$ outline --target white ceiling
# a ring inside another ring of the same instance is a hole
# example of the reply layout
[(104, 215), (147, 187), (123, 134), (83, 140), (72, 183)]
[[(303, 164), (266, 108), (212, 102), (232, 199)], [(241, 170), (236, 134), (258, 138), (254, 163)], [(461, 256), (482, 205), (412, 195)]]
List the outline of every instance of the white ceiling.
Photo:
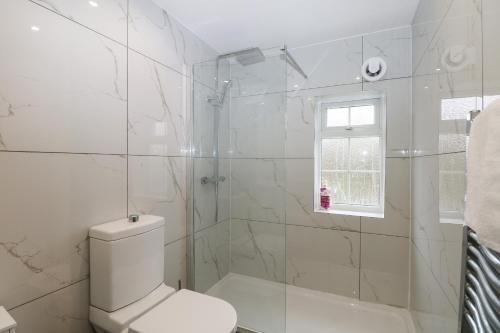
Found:
[(286, 44), (290, 47), (305, 45), (364, 33), (377, 31), (411, 24), (412, 19), (419, 0), (154, 0), (188, 28), (219, 52), (224, 53), (256, 46), (263, 48), (279, 46)]

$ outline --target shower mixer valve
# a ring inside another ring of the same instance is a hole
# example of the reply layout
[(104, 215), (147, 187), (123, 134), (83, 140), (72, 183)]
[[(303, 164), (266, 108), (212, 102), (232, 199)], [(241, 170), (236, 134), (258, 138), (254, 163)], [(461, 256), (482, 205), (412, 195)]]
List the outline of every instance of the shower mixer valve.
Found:
[(214, 176), (210, 177), (206, 177), (206, 176), (201, 178), (201, 184), (204, 184), (202, 185), (213, 183), (211, 184), (216, 184), (220, 182), (224, 182), (226, 179), (226, 177), (222, 176), (216, 177)]

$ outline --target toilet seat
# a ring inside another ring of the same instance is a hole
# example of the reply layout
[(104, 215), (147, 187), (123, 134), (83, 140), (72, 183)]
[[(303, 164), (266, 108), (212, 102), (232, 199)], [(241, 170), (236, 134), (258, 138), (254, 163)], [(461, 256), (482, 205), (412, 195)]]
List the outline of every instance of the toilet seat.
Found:
[(176, 293), (157, 305), (129, 325), (129, 333), (197, 333), (201, 332), (206, 333), (231, 333), (235, 331), (237, 322), (237, 314), (233, 307), (228, 303), (222, 300), (209, 296), (184, 289)]

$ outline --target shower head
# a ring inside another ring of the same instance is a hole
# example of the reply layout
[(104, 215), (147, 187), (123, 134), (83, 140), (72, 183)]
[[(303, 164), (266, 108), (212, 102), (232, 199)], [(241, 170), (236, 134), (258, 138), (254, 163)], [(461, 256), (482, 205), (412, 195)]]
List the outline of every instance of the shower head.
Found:
[(238, 51), (222, 55), (218, 58), (225, 58), (234, 57), (240, 64), (244, 66), (248, 66), (254, 64), (265, 61), (265, 57), (262, 51), (257, 47), (253, 47), (255, 48), (251, 48)]

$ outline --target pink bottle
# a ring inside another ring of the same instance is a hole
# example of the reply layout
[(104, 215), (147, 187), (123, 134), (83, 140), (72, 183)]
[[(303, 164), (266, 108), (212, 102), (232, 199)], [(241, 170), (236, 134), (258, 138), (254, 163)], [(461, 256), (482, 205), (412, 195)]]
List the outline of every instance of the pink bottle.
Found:
[(320, 203), (322, 208), (326, 210), (330, 208), (331, 200), (330, 192), (327, 187), (323, 185), (320, 189)]

